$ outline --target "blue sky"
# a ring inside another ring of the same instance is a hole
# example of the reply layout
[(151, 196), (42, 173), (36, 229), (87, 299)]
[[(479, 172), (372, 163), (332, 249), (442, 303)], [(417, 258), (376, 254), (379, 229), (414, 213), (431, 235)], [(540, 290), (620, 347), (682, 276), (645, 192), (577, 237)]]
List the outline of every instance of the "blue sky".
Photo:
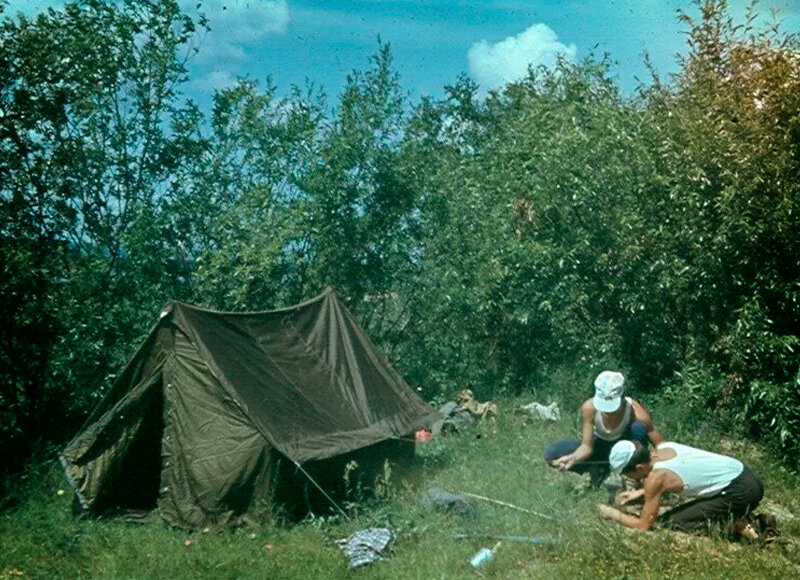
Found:
[[(214, 90), (230, 85), (237, 77), (247, 76), (263, 82), (269, 74), (281, 93), (294, 84), (303, 85), (308, 78), (335, 100), (351, 70), (367, 68), (369, 56), (377, 50), (379, 37), (390, 44), (404, 90), (415, 100), (422, 95), (442, 96), (444, 85), (452, 84), (460, 73), (467, 73), (486, 90), (522, 76), (530, 63), (550, 65), (558, 54), (579, 60), (591, 53), (610, 53), (621, 88), (629, 93), (637, 84), (637, 78), (648, 81), (642, 54), (647, 52), (658, 71), (665, 74), (675, 70), (675, 53), (685, 50), (684, 26), (676, 19), (679, 8), (695, 16), (698, 10), (691, 0), (317, 0), (178, 0), (188, 13), (196, 14), (198, 2), (210, 21), (213, 30), (201, 40), (200, 52), (191, 63), (189, 94), (202, 104), (207, 104)], [(800, 31), (800, 2), (796, 0), (760, 0), (760, 11), (767, 16), (772, 8), (779, 10), (785, 31)], [(20, 10), (29, 15), (46, 7), (63, 5), (63, 0), (11, 0), (7, 14)], [(742, 19), (748, 0), (730, 0), (733, 14)]]

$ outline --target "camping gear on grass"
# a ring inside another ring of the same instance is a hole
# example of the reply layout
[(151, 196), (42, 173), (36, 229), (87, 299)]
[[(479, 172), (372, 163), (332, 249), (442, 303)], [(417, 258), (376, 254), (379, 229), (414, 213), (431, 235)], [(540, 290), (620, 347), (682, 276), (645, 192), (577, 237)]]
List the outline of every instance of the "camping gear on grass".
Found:
[(432, 511), (441, 511), (454, 513), (458, 515), (471, 518), (475, 518), (478, 514), (476, 508), (470, 505), (464, 497), (460, 495), (452, 493), (443, 489), (434, 487), (429, 489), (423, 494), (422, 503), (425, 508)]
[(560, 410), (557, 403), (553, 402), (548, 405), (545, 405), (534, 401), (526, 405), (521, 405), (514, 410), (515, 414), (527, 416), (549, 421), (560, 421)]
[(466, 496), (491, 503), (526, 513), (542, 518), (550, 520), (555, 519), (551, 516), (547, 515), (531, 510), (517, 506), (508, 502), (503, 501), (468, 492), (461, 492)]
[(560, 543), (559, 539), (551, 537), (531, 536), (512, 534), (501, 534), (479, 533), (460, 533), (453, 535), (453, 539), (457, 540), (462, 539), (476, 538), (493, 539), (542, 546), (554, 546)]
[(473, 556), (470, 561), (471, 566), (476, 569), (480, 568), (492, 561), (502, 542), (497, 542), (492, 549), (486, 548), (482, 548), (475, 554)]
[(429, 429), (423, 428), (415, 432), (414, 437), (416, 443), (428, 443), (432, 441), (433, 437), (432, 433)]
[(758, 542), (767, 544), (775, 541), (779, 536), (776, 517), (767, 513), (749, 513), (743, 517), (733, 521), (730, 530), (730, 537), (735, 540), (739, 540), (743, 539), (753, 542)]
[(476, 422), (475, 418), (465, 409), (461, 408), (455, 401), (449, 401), (440, 407), (438, 420), (433, 422), (431, 429), (433, 435), (436, 436), (456, 433), (472, 425)]
[(381, 560), (385, 560), (392, 547), (396, 537), (393, 531), (388, 528), (368, 528), (356, 532), (346, 539), (338, 540), (338, 544), (349, 560), (349, 565), (351, 569), (355, 568)]
[(439, 417), (403, 380), (379, 353), (331, 288), (319, 296), (295, 306), (267, 312), (232, 313), (212, 311), (177, 302), (168, 304), (145, 340), (81, 430), (61, 453), (61, 461), (83, 512), (99, 514), (123, 510), (157, 508), (167, 522), (192, 527), (228, 523), (257, 508), (292, 510), (317, 503), (331, 505), (329, 490), (353, 483), (353, 462), (366, 474), (381, 472), (386, 459), (413, 456), (413, 433)]
[(467, 410), (475, 419), (489, 419), (495, 421), (499, 414), (499, 406), (493, 401), (480, 402), (476, 400), (474, 393), (471, 389), (467, 388), (461, 390), (457, 396), (458, 405), (463, 409)]

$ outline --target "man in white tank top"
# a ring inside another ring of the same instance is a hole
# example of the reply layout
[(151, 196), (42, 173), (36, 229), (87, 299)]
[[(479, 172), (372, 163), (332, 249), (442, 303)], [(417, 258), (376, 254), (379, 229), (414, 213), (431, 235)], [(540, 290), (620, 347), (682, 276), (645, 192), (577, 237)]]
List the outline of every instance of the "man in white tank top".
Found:
[(624, 376), (618, 372), (605, 370), (598, 375), (594, 382), (595, 396), (587, 400), (581, 405), (581, 438), (558, 441), (547, 446), (544, 453), (544, 459), (551, 466), (561, 470), (590, 474), (590, 481), (593, 486), (599, 486), (609, 473), (608, 457), (612, 446), (618, 441), (625, 439), (638, 441), (644, 444), (658, 445), (663, 439), (654, 427), (650, 415), (640, 403), (629, 397), (624, 396)]
[[(629, 527), (648, 530), (658, 521), (665, 526), (688, 531), (704, 526), (711, 522), (724, 522), (743, 517), (754, 509), (763, 498), (763, 486), (758, 477), (741, 462), (734, 458), (671, 442), (663, 442), (652, 452), (640, 443), (624, 440), (615, 444), (611, 450), (609, 460), (613, 472), (644, 482), (643, 489), (621, 493), (618, 501), (623, 505), (644, 496), (644, 505), (640, 517), (624, 513), (608, 505), (599, 506), (602, 515)], [(668, 511), (658, 518), (662, 494), (672, 492), (695, 499)]]

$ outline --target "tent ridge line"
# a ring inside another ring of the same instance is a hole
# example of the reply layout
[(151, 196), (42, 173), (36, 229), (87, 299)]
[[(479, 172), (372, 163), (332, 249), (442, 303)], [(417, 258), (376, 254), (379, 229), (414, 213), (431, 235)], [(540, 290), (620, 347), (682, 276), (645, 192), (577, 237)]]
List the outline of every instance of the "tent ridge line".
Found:
[(330, 294), (335, 294), (335, 290), (328, 285), (321, 293), (300, 303), (285, 307), (267, 310), (226, 311), (209, 308), (180, 301), (171, 301), (161, 310), (164, 311), (174, 305), (210, 314), (216, 314), (238, 316), (248, 316), (268, 314), (288, 313), (308, 306), (323, 299)]

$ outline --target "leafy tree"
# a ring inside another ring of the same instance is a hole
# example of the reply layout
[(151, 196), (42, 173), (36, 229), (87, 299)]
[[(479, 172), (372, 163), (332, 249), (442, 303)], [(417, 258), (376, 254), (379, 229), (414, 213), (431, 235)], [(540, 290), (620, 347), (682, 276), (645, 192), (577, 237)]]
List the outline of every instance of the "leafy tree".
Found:
[(208, 234), (198, 265), (200, 293), (204, 300), (221, 309), (268, 309), (295, 303), (305, 298), (305, 271), (309, 264), (304, 253), (307, 243), (297, 225), (303, 220), (300, 208), (304, 194), (298, 184), (317, 162), (321, 139), (325, 95), (316, 94), (311, 86), (304, 95), (296, 86), (289, 97), (277, 98), (271, 84), (262, 92), (253, 80), (241, 80), (234, 86), (216, 94), (212, 122), (211, 146), (203, 166), (207, 168), (195, 181), (199, 195), (203, 200), (210, 199), (214, 214), (205, 213), (209, 223)]
[[(424, 309), (428, 319), (419, 323), (419, 340), (438, 358), (445, 384), (471, 383), (489, 391), (504, 386), (517, 391), (533, 383), (544, 369), (581, 360), (589, 366), (624, 362), (644, 379), (649, 375), (667, 374), (668, 368), (646, 368), (654, 349), (671, 349), (648, 328), (662, 314), (639, 294), (640, 284), (653, 274), (651, 259), (657, 253), (649, 233), (655, 214), (649, 204), (656, 192), (651, 180), (656, 170), (652, 152), (647, 148), (647, 119), (641, 109), (624, 100), (608, 76), (608, 63), (589, 60), (574, 66), (563, 61), (556, 71), (533, 70), (527, 79), (491, 96), (483, 107), (469, 95), (468, 81), (454, 87), (449, 100), (436, 106), (423, 102), (412, 125), (408, 148), (420, 150), (417, 159), (435, 159), (426, 192), (425, 219), (430, 223), (423, 252), (423, 278), (437, 289)], [(454, 125), (470, 130), (453, 132)]]
[[(484, 346), (480, 337), (484, 330), (478, 310), (472, 308), (481, 303), (483, 275), (487, 265), (480, 254), (480, 247), (494, 222), (481, 213), (464, 187), (466, 173), (485, 144), (487, 126), (490, 122), (487, 110), (478, 97), (478, 87), (467, 77), (461, 75), (453, 85), (445, 87), (446, 97), (439, 101), (427, 97), (412, 111), (406, 124), (397, 165), (404, 175), (409, 188), (416, 192), (418, 234), (414, 243), (409, 283), (404, 285), (402, 316), (396, 319), (393, 334), (397, 363), (409, 379), (428, 397), (439, 397), (465, 384), (479, 387), (479, 396), (484, 392)], [(471, 364), (477, 360), (482, 360), (480, 365)]]
[(758, 16), (754, 5), (744, 25), (732, 21), (725, 1), (703, 1), (699, 22), (683, 16), (690, 28), (689, 50), (673, 94), (654, 99), (652, 106), (667, 114), (667, 139), (684, 147), (683, 153), (673, 156), (681, 166), (684, 188), (683, 217), (673, 232), (673, 248), (685, 247), (691, 255), (689, 282), (682, 309), (688, 319), (695, 349), (727, 376), (718, 391), (708, 395), (718, 410), (748, 424), (754, 434), (774, 439), (787, 457), (796, 457), (797, 405), (795, 401), (799, 368), (796, 352), (800, 327), (796, 304), (798, 264), (797, 212), (798, 128), (800, 62), (797, 35), (781, 33), (778, 23), (765, 28), (757, 26)]
[(478, 85), (461, 75), (439, 100), (426, 97), (410, 108), (393, 67), (390, 47), (381, 43), (367, 70), (352, 72), (332, 112), (313, 84), (280, 97), (275, 86), (244, 79), (217, 93), (209, 118), (180, 93), (196, 23), (182, 14), (174, 0), (107, 2), (83, 0), (32, 18), (5, 19), (0, 26), (0, 288), (4, 325), (0, 332), (0, 441), (4, 449), (58, 438), (93, 405), (165, 300), (188, 299), (221, 309), (267, 309), (297, 302), (333, 284), (403, 374), (429, 398), (442, 397), (469, 384), (485, 399), (502, 389), (517, 393), (539, 384), (553, 368), (572, 367), (588, 377), (605, 365), (621, 367), (641, 389), (668, 387), (776, 445), (787, 458), (796, 457), (798, 366), (798, 195), (800, 52), (796, 36), (761, 27), (754, 7), (744, 24), (733, 23), (725, 0), (703, 0), (697, 20), (684, 15), (689, 44), (678, 73), (627, 96), (619, 92), (608, 56), (531, 71), (526, 78), (481, 97)]
[(380, 55), (375, 58), (375, 69), (364, 74), (356, 71), (350, 75), (340, 100), (338, 112), (325, 134), (318, 162), (301, 183), (306, 199), (302, 210), (306, 218), (307, 245), (313, 266), (308, 272), (314, 287), (327, 283), (349, 290), (348, 294), (361, 299), (367, 291), (370, 276), (376, 273), (381, 260), (379, 247), (370, 245), (370, 237), (377, 233), (366, 225), (382, 200), (377, 180), (386, 167), (384, 156), (391, 154), (391, 141), (399, 129), (396, 122), (401, 110), (397, 92), (397, 81), (391, 70), (388, 46), (384, 46)]
[[(71, 421), (52, 421), (53, 415), (81, 416), (100, 394), (98, 388), (129, 352), (131, 339), (143, 331), (142, 311), (154, 313), (167, 294), (180, 296), (187, 288), (180, 276), (174, 236), (161, 211), (175, 189), (175, 167), (191, 160), (197, 146), (198, 110), (178, 107), (180, 84), (187, 78), (183, 64), (195, 24), (180, 13), (176, 2), (169, 0), (114, 3), (87, 0), (45, 11), (34, 18), (6, 18), (0, 27), (0, 131), (3, 137), (0, 152), (0, 231), (9, 284), (20, 286), (10, 317), (17, 321), (2, 355), (28, 368), (13, 372), (26, 378), (10, 380), (14, 387), (4, 396), (4, 408), (25, 419), (24, 440), (60, 437)], [(36, 349), (21, 355), (11, 347), (32, 332), (43, 333)]]
[(370, 59), (371, 67), (365, 72), (355, 72), (349, 75), (334, 117), (324, 131), (316, 161), (296, 184), (301, 194), (298, 206), (300, 235), (294, 242), (307, 266), (300, 283), (307, 291), (331, 284), (345, 296), (375, 339), (381, 344), (398, 330), (407, 305), (406, 292), (416, 266), (414, 256), (418, 248), (419, 214), (417, 194), (400, 161), (400, 144), (404, 127), (404, 102), (397, 74), (392, 70), (390, 46), (381, 43), (378, 52)]

